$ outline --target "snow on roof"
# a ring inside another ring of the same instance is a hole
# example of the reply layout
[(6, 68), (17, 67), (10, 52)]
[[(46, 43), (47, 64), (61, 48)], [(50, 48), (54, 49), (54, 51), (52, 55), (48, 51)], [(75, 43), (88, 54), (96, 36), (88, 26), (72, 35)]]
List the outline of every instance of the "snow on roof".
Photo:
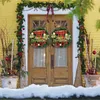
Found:
[(48, 85), (37, 85), (33, 84), (29, 86), (22, 89), (12, 89), (4, 88), (0, 88), (0, 98), (4, 98), (2, 97), (9, 98), (25, 98), (38, 97), (42, 98), (46, 97), (53, 98), (66, 98), (70, 97), (74, 95), (76, 95), (76, 97), (80, 97), (82, 94), (82, 96), (86, 96), (87, 98), (87, 96), (94, 97), (100, 95), (100, 86), (90, 87), (85, 88), (80, 86), (81, 87), (77, 87), (77, 88), (73, 86), (69, 85), (60, 86), (52, 87), (48, 87)]

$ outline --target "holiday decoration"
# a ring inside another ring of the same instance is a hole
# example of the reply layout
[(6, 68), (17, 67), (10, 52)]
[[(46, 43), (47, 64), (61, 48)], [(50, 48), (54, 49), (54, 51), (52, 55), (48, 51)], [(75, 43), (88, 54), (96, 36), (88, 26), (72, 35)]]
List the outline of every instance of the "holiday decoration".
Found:
[[(86, 48), (85, 46), (86, 50), (86, 68), (87, 66), (86, 70), (86, 74), (89, 75), (96, 75), (97, 74), (96, 65), (95, 63), (95, 66), (92, 62), (91, 58), (92, 56), (90, 58), (90, 51), (89, 53), (90, 49), (90, 35), (87, 35), (86, 33), (85, 38), (85, 42)], [(96, 52), (94, 49), (93, 53), (95, 54)]]
[(57, 47), (66, 47), (70, 45), (72, 38), (72, 37), (68, 30), (66, 29), (68, 28), (64, 28), (60, 27), (61, 28), (57, 28), (52, 32), (51, 36), (52, 42), (52, 46)]
[(95, 49), (92, 53), (95, 55), (96, 54), (96, 50)]
[(79, 52), (78, 56), (80, 57), (81, 65), (82, 74), (85, 74), (86, 70), (85, 62), (84, 53), (85, 48), (84, 45), (85, 40), (85, 36), (87, 33), (87, 32), (84, 26), (84, 18), (82, 16), (78, 21), (79, 25), (78, 30), (79, 28), (79, 38), (78, 36), (79, 39), (77, 43), (78, 51)]
[[(48, 5), (52, 4), (53, 8), (56, 8), (64, 10), (67, 9), (74, 8), (73, 10), (75, 9), (76, 3), (77, 5), (76, 1), (65, 5), (63, 2), (61, 2), (57, 3), (57, 4), (53, 2), (54, 3), (44, 2), (35, 2), (29, 1), (25, 2), (25, 0), (20, 0), (23, 2), (19, 3), (18, 3), (16, 11), (17, 13), (17, 22), (18, 24), (16, 33), (18, 42), (17, 44), (18, 48), (18, 54), (17, 53), (18, 57), (18, 62), (17, 67), (20, 71), (21, 67), (21, 61), (23, 53), (23, 46), (26, 44), (23, 44), (23, 40), (22, 36), (23, 36), (22, 30), (26, 30), (25, 29), (23, 25), (24, 20), (25, 21), (22, 11), (25, 9), (23, 8), (27, 6), (31, 8), (33, 7), (36, 8), (46, 7), (47, 9)], [(85, 64), (84, 53), (83, 53), (85, 49), (84, 46), (84, 35), (86, 34), (86, 30), (84, 26), (84, 16), (83, 16), (80, 14), (81, 17), (77, 17), (79, 18), (78, 22), (79, 24), (78, 30), (79, 28), (79, 39), (77, 43), (78, 51), (79, 54), (77, 55), (79, 56), (81, 61), (81, 65), (82, 73), (84, 74), (86, 69)], [(58, 44), (61, 45), (63, 44)], [(19, 55), (20, 54), (21, 52), (21, 55)]]
[(95, 69), (96, 67), (96, 56), (97, 58), (96, 53), (97, 53), (95, 49), (92, 53), (94, 54), (95, 62)]
[(1, 75), (4, 76), (13, 76), (18, 75), (18, 71), (16, 66), (18, 62), (18, 60), (16, 56), (16, 54), (15, 56), (13, 52), (14, 48), (14, 41), (12, 44), (10, 41), (8, 42), (9, 39), (10, 40), (8, 35), (9, 35), (7, 31), (7, 29), (5, 25), (4, 28), (0, 28), (1, 29), (0, 32), (0, 40), (2, 47), (3, 56), (2, 60), (0, 60), (1, 71)]
[[(53, 7), (50, 3), (47, 7), (47, 22), (49, 22), (48, 17), (50, 10), (52, 14), (52, 18), (53, 17), (54, 13)], [(52, 20), (53, 22), (53, 19)]]
[(97, 75), (97, 71), (95, 67), (94, 69), (93, 65), (91, 68), (86, 71), (86, 75)]
[(43, 28), (38, 28), (34, 30), (30, 33), (29, 38), (30, 38), (30, 42), (31, 46), (36, 47), (46, 47), (48, 44), (48, 38), (49, 36), (47, 30), (46, 30)]
[[(26, 4), (25, 0), (21, 0), (21, 3), (18, 3), (16, 11), (17, 13), (17, 22), (18, 24), (16, 33), (18, 44), (17, 42), (18, 50), (18, 54), (17, 52), (18, 61), (17, 68), (20, 72), (21, 67), (21, 63), (23, 52), (23, 48), (25, 44), (23, 44), (23, 37), (22, 39), (23, 35), (22, 30), (26, 30), (25, 29), (23, 25), (23, 23), (25, 20), (23, 15), (22, 12), (23, 11), (25, 6), (37, 8), (46, 7), (48, 8), (48, 5), (51, 5), (51, 3), (53, 8), (64, 9), (62, 10), (67, 9), (74, 8), (75, 6), (75, 4), (73, 3), (71, 3), (66, 6), (65, 7), (64, 3), (60, 2), (58, 4), (54, 3), (44, 2), (37, 2), (27, 1), (27, 2)], [(37, 44), (38, 47), (40, 44)]]

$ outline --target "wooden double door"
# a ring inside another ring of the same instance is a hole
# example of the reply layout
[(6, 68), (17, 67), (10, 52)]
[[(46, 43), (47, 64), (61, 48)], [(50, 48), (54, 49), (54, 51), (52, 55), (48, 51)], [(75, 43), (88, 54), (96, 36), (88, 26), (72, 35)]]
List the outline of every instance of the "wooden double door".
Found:
[[(28, 50), (28, 72), (29, 70), (28, 83), (31, 84), (48, 84), (50, 86), (55, 86), (59, 85), (72, 84), (72, 43), (69, 47), (65, 48), (56, 48), (51, 46), (51, 45), (45, 48), (35, 48), (29, 45)], [(29, 15), (28, 18), (28, 26), (29, 32), (33, 31), (31, 30), (38, 27), (42, 27), (46, 28), (46, 29), (49, 33), (49, 34), (56, 28), (60, 26), (63, 27), (67, 27), (72, 34), (72, 20), (67, 18), (66, 15), (57, 15), (53, 16), (53, 20), (55, 21), (52, 21), (52, 16), (48, 16), (49, 22), (48, 24), (45, 20), (46, 18), (46, 16), (44, 15)]]

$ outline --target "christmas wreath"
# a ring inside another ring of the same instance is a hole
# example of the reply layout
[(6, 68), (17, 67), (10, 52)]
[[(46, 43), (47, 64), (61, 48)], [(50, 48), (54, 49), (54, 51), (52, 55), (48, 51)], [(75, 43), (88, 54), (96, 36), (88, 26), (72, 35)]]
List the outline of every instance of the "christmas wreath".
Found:
[(49, 36), (47, 30), (46, 30), (43, 28), (39, 28), (32, 30), (32, 31), (29, 36), (30, 41), (30, 45), (34, 47), (45, 47), (49, 44), (48, 41), (49, 37), (48, 39)]
[(70, 45), (72, 40), (72, 37), (70, 33), (67, 29), (68, 28), (64, 28), (60, 27), (61, 28), (57, 28), (52, 32), (51, 36), (52, 42), (52, 46), (57, 47), (66, 47)]

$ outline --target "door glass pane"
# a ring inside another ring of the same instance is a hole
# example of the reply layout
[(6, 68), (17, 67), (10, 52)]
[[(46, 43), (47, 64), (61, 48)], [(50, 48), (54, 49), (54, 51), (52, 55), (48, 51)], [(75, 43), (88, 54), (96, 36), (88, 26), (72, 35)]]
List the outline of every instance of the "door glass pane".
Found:
[(55, 48), (55, 66), (58, 67), (66, 67), (67, 65), (67, 56), (66, 52), (67, 54), (66, 48)]
[(45, 48), (34, 48), (34, 66), (37, 67), (45, 67)]

